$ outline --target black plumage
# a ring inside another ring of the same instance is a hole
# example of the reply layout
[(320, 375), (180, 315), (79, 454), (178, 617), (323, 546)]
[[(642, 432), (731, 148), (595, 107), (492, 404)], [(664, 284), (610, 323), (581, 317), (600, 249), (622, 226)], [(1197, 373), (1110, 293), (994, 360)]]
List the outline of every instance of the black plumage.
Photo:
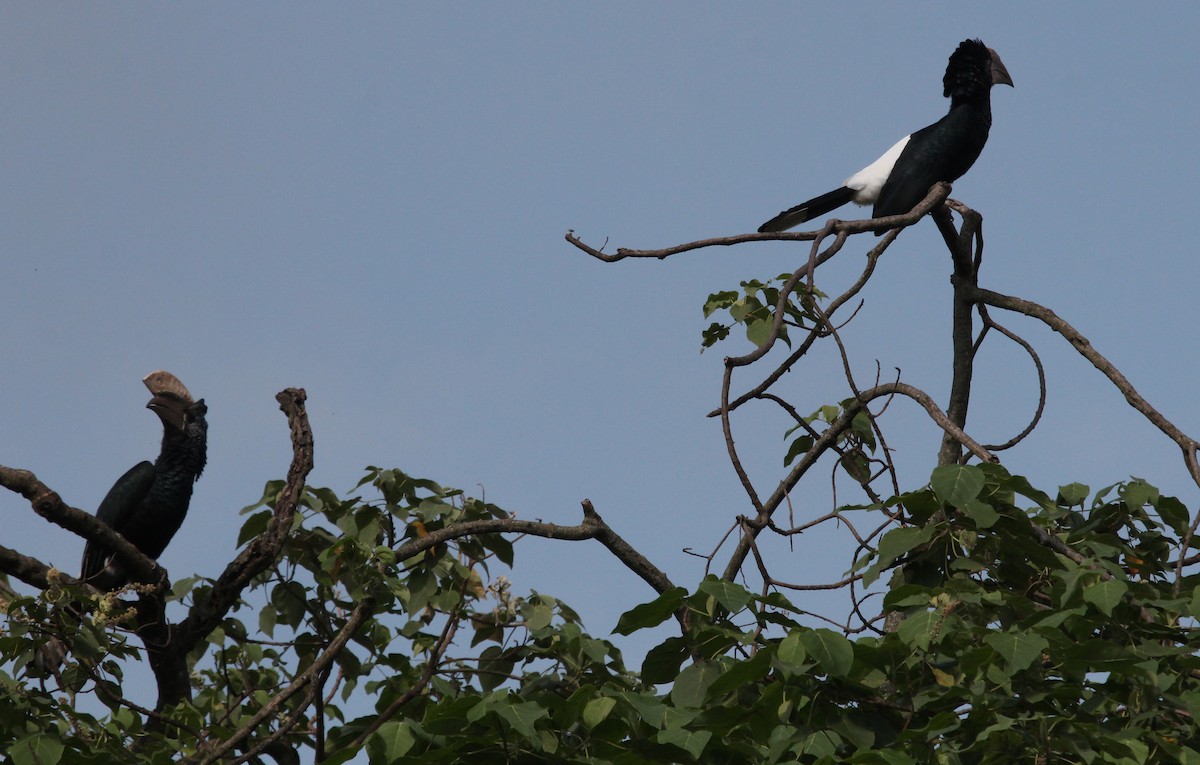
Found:
[(977, 40), (964, 40), (950, 57), (943, 80), (945, 97), (952, 99), (949, 112), (940, 120), (900, 140), (878, 160), (849, 178), (842, 187), (814, 198), (781, 213), (760, 227), (759, 232), (780, 232), (827, 213), (851, 201), (864, 205), (874, 203), (872, 217), (876, 218), (907, 213), (928, 194), (934, 183), (955, 181), (973, 165), (986, 143), (992, 122), (990, 91), (994, 84), (1014, 84), (996, 52)]
[[(154, 463), (145, 461), (128, 470), (111, 488), (97, 510), (97, 518), (119, 533), (145, 555), (155, 559), (162, 553), (180, 527), (187, 513), (194, 485), (206, 464), (207, 409), (203, 400), (195, 401), (180, 380), (168, 372), (160, 370), (146, 376), (143, 381), (153, 396), (147, 406), (163, 423), (164, 435), (159, 455)], [(112, 591), (128, 583), (130, 578), (112, 552), (100, 543), (88, 541), (83, 555), (81, 579), (100, 590)], [(56, 637), (50, 637), (38, 647), (27, 667), (33, 676), (46, 677), (57, 672), (67, 652), (67, 643)], [(63, 610), (74, 620), (82, 619), (82, 605), (72, 601)]]
[[(203, 400), (194, 401), (184, 385), (173, 375), (160, 369), (142, 380), (153, 395), (147, 406), (162, 420), (164, 433), (160, 453), (154, 463), (145, 461), (128, 470), (111, 488), (97, 510), (96, 517), (121, 534), (140, 551), (152, 559), (161, 555), (183, 522), (189, 506), (194, 484), (206, 464), (207, 409)], [(88, 541), (83, 556), (81, 578), (99, 589), (112, 590), (127, 583), (127, 577), (108, 549), (97, 543)]]

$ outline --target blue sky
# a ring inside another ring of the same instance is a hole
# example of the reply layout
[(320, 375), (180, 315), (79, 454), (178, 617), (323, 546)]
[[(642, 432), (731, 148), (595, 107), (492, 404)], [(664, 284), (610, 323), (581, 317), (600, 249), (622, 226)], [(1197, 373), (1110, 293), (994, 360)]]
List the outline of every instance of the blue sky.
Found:
[[(1200, 8), (1194, 5), (993, 4), (406, 4), (22, 4), (0, 7), (0, 262), (2, 464), (31, 469), (73, 505), (92, 510), (124, 469), (156, 454), (161, 431), (139, 379), (152, 369), (169, 368), (210, 405), (210, 457), (183, 530), (161, 560), (175, 577), (216, 574), (233, 553), (242, 508), (285, 471), (290, 449), (273, 393), (289, 385), (307, 388), (318, 457), (312, 483), (347, 492), (371, 463), (467, 488), (524, 517), (574, 523), (586, 496), (615, 529), (683, 585), (694, 585), (703, 565), (681, 549), (710, 550), (747, 503), (708, 412), (718, 401), (722, 355), (747, 351), (744, 341), (699, 354), (706, 294), (796, 268), (808, 254), (802, 244), (766, 243), (692, 253), (664, 261), (599, 264), (562, 241), (569, 228), (592, 244), (649, 248), (752, 230), (781, 209), (834, 187), (904, 135), (942, 116), (941, 74), (958, 41), (976, 35), (1000, 52), (1017, 86), (995, 91), (991, 142), (953, 194), (985, 215), (985, 286), (1046, 304), (1077, 327), (1183, 430), (1200, 434), (1196, 302), (1200, 281), (1190, 229), (1196, 203)], [(1048, 489), (1073, 480), (1099, 487), (1136, 474), (1198, 506), (1177, 452), (1062, 340), (1023, 318), (996, 316), (1039, 348), (1051, 389), (1040, 429), (1003, 462)], [(949, 260), (928, 220), (898, 238), (864, 293), (866, 304), (846, 333), (857, 372), (869, 379), (876, 361), (944, 401), (949, 369)], [(529, 541), (519, 545), (515, 589), (563, 596), (599, 635), (651, 592), (597, 544)], [(1010, 344), (993, 339), (979, 361), (969, 430), (983, 441), (1003, 441), (1024, 426), (1036, 402), (1032, 367)], [(18, 497), (2, 494), (6, 544), (73, 572), (83, 541), (38, 519)], [(775, 575), (788, 581), (828, 582), (846, 569), (846, 536), (811, 534), (772, 550)], [(912, 406), (897, 402), (884, 422), (909, 488), (927, 481), (939, 437)], [(766, 408), (739, 425), (739, 445), (761, 488), (780, 479), (786, 424)], [(780, 388), (804, 412), (844, 397), (837, 359), (825, 352)], [(798, 520), (830, 508), (827, 468), (793, 495)], [(852, 242), (817, 284), (830, 292), (854, 275), (871, 242)], [(841, 617), (837, 601), (794, 599)]]

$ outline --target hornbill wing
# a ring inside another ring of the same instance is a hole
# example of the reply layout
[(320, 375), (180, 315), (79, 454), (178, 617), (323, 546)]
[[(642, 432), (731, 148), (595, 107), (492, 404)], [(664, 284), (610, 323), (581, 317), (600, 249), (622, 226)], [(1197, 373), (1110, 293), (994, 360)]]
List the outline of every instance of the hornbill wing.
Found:
[[(146, 460), (132, 468), (116, 481), (99, 506), (96, 513), (97, 518), (119, 533), (123, 533), (126, 526), (148, 495), (153, 484), (156, 472), (155, 466)], [(88, 541), (85, 547), (82, 564), (82, 578), (98, 587), (104, 588), (93, 579), (107, 567), (109, 551), (97, 542)]]
[(963, 175), (980, 155), (988, 136), (988, 124), (973, 120), (967, 110), (953, 110), (937, 122), (914, 133), (897, 160), (879, 194), (871, 216), (876, 218), (907, 213), (927, 195), (934, 184), (942, 181), (953, 182)]

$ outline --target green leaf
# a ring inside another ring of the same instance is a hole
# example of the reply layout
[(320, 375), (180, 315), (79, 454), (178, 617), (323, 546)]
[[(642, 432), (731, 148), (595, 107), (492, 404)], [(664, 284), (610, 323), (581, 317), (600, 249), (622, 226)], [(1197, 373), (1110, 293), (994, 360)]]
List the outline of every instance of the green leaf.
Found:
[(787, 467), (799, 456), (809, 451), (813, 446), (815, 442), (813, 438), (807, 434), (799, 437), (793, 440), (790, 445), (784, 459), (784, 466)]
[(702, 332), (702, 350), (712, 346), (725, 339), (729, 336), (729, 327), (718, 323), (712, 323), (709, 327)]
[(706, 319), (716, 311), (728, 308), (736, 302), (739, 296), (738, 291), (723, 291), (721, 292), (713, 293), (709, 295), (703, 307), (703, 314)]
[(646, 693), (623, 692), (621, 696), (637, 713), (639, 718), (655, 728), (662, 728), (665, 722), (668, 707), (656, 696)]
[(1148, 505), (1157, 505), (1159, 498), (1159, 490), (1143, 480), (1135, 478), (1135, 479), (1123, 485), (1119, 490), (1118, 494), (1130, 507), (1139, 508)]
[(1121, 600), (1128, 591), (1128, 585), (1123, 581), (1115, 579), (1110, 579), (1097, 582), (1084, 588), (1083, 595), (1084, 600), (1094, 605), (1107, 616), (1111, 616), (1114, 608)]
[(840, 737), (830, 731), (815, 731), (804, 737), (800, 752), (815, 757), (834, 757), (841, 743)]
[(772, 331), (774, 322), (773, 317), (761, 320), (752, 320), (747, 322), (746, 329), (746, 333), (747, 339), (757, 347), (763, 346), (768, 340)]
[(977, 466), (963, 466), (942, 466), (934, 469), (931, 480), (931, 485), (936, 495), (943, 503), (955, 507), (961, 507), (971, 500), (976, 499), (986, 483), (984, 474)]
[[(1032, 486), (1024, 476), (1009, 476), (1002, 482), (1007, 488), (1033, 501), (1045, 510), (1050, 511), (1056, 509), (1056, 503), (1052, 501), (1048, 495)], [(1003, 469), (998, 465), (988, 467), (993, 473)]]
[(987, 529), (994, 525), (1001, 515), (990, 505), (984, 502), (974, 499), (972, 499), (960, 506), (975, 522), (977, 527), (981, 529)]
[(513, 544), (501, 534), (482, 534), (477, 539), (484, 548), (496, 555), (497, 559), (509, 567), (513, 566), (514, 556)]
[(707, 730), (693, 731), (682, 728), (669, 728), (658, 733), (655, 739), (660, 743), (674, 745), (684, 750), (692, 757), (698, 759), (712, 736), (712, 732)]
[(60, 761), (64, 748), (63, 743), (54, 735), (50, 733), (39, 733), (18, 741), (9, 751), (12, 765), (54, 765)]
[(277, 613), (274, 607), (265, 606), (261, 608), (259, 615), (259, 629), (269, 637), (273, 637)]
[(405, 756), (415, 743), (415, 738), (407, 722), (390, 721), (385, 723), (368, 739), (367, 748), (370, 763), (393, 763)]
[(679, 669), (687, 655), (687, 643), (680, 637), (672, 637), (648, 651), (642, 665), (642, 679), (646, 682), (653, 684), (671, 682), (679, 673)]
[(273, 513), (267, 509), (250, 516), (243, 524), (239, 532), (236, 544), (239, 547), (261, 534), (266, 530)]
[(867, 484), (871, 479), (870, 464), (866, 455), (859, 449), (852, 449), (844, 452), (839, 458), (839, 464), (851, 478), (862, 484)]
[(656, 626), (672, 616), (682, 603), (687, 594), (686, 590), (677, 587), (661, 595), (650, 603), (641, 604), (626, 612), (620, 617), (617, 625), (613, 632), (622, 635), (629, 635), (638, 630)]
[(785, 670), (802, 667), (809, 656), (801, 639), (801, 631), (797, 629), (789, 633), (780, 643), (775, 655)]
[(878, 551), (878, 566), (888, 566), (901, 556), (916, 547), (930, 540), (936, 531), (935, 527), (930, 525), (919, 527), (906, 527), (894, 529), (886, 533), (880, 541)]
[(277, 498), (285, 483), (283, 480), (274, 480), (266, 482), (262, 497), (256, 502), (241, 509), (238, 514), (245, 514), (258, 508), (263, 506), (274, 507)]
[(1048, 646), (1048, 641), (1044, 638), (1026, 633), (1017, 633), (1007, 632), (987, 635), (984, 639), (1005, 661), (1009, 669), (1017, 671), (1027, 668), (1040, 658), (1041, 654)]
[(853, 664), (854, 654), (853, 644), (845, 636), (825, 628), (801, 631), (800, 641), (807, 651), (829, 675), (837, 677), (848, 674)]
[(734, 582), (714, 577), (708, 577), (697, 587), (698, 591), (712, 597), (727, 611), (732, 614), (739, 612), (751, 601), (752, 595), (742, 586)]
[(679, 674), (674, 683), (670, 695), (671, 699), (677, 707), (694, 707), (698, 708), (703, 705), (708, 688), (717, 678), (720, 673), (719, 667), (707, 662), (699, 662), (687, 667)]
[[(359, 755), (362, 750), (357, 747), (352, 748), (347, 747), (342, 749), (331, 752), (327, 752), (326, 756), (322, 761), (322, 765), (342, 765)], [(370, 747), (368, 743), (368, 755), (370, 758)]]
[(525, 618), (527, 627), (532, 631), (538, 631), (550, 625), (553, 615), (553, 610), (550, 606), (540, 603), (532, 603), (528, 601), (522, 604), (522, 612)]
[(533, 738), (537, 735), (535, 725), (537, 721), (547, 717), (548, 712), (535, 702), (522, 702), (524, 703), (506, 704), (498, 706), (495, 710), (496, 714), (508, 722), (517, 731), (528, 738)]
[(897, 631), (898, 636), (903, 643), (918, 649), (927, 650), (932, 642), (935, 626), (941, 616), (936, 612), (927, 609), (906, 615), (901, 622)]
[(775, 650), (772, 644), (759, 649), (749, 660), (737, 662), (723, 672), (707, 689), (710, 696), (719, 696), (736, 691), (749, 683), (753, 682), (766, 675), (770, 670)]
[(1057, 503), (1065, 507), (1082, 506), (1086, 500), (1090, 492), (1090, 488), (1086, 485), (1078, 483), (1072, 483), (1059, 487)]
[(488, 646), (480, 655), (478, 680), (483, 691), (491, 691), (506, 682), (515, 665), (515, 660), (512, 655), (498, 646)]
[(617, 703), (615, 698), (609, 697), (601, 697), (593, 699), (587, 703), (582, 714), (582, 719), (586, 727), (590, 729), (594, 728), (607, 718)]
[(1169, 527), (1178, 535), (1183, 536), (1190, 519), (1189, 512), (1184, 504), (1174, 497), (1165, 496), (1160, 498), (1156, 508), (1164, 522)]

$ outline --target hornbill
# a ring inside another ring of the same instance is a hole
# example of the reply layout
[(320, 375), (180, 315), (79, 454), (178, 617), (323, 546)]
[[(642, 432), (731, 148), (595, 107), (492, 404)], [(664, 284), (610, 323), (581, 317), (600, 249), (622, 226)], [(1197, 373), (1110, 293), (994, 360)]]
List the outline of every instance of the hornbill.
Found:
[[(759, 227), (758, 232), (780, 232), (827, 213), (852, 201), (860, 205), (874, 203), (873, 218), (907, 213), (928, 194), (933, 184), (957, 180), (972, 166), (984, 147), (992, 121), (989, 90), (996, 84), (1014, 85), (1010, 76), (996, 52), (977, 39), (962, 42), (950, 57), (943, 80), (944, 96), (951, 99), (950, 111), (938, 121), (901, 139), (876, 161), (848, 178), (842, 187), (811, 199), (783, 212)], [(876, 230), (877, 237), (886, 231)]]
[[(189, 506), (194, 484), (206, 464), (207, 409), (203, 400), (195, 401), (180, 380), (168, 372), (159, 369), (142, 379), (153, 396), (147, 406), (162, 421), (164, 433), (160, 453), (155, 462), (143, 461), (119, 478), (99, 505), (96, 516), (148, 557), (158, 558), (181, 526)], [(128, 584), (128, 576), (117, 557), (100, 543), (89, 540), (85, 545), (80, 579), (103, 591), (111, 591)], [(35, 675), (44, 676), (56, 672), (66, 652), (66, 645), (56, 637), (40, 645), (28, 667)], [(82, 618), (80, 603), (70, 603), (64, 609), (75, 618)]]
[[(160, 418), (164, 431), (161, 450), (156, 462), (143, 461), (126, 472), (110, 489), (97, 510), (97, 518), (122, 535), (147, 557), (156, 558), (162, 553), (183, 522), (189, 506), (194, 484), (206, 464), (207, 409), (203, 399), (195, 401), (181, 381), (169, 372), (158, 370), (148, 375), (142, 380), (153, 396), (146, 406)], [(118, 560), (101, 544), (89, 540), (83, 554), (81, 579), (101, 590), (113, 590), (127, 583), (127, 577)]]

